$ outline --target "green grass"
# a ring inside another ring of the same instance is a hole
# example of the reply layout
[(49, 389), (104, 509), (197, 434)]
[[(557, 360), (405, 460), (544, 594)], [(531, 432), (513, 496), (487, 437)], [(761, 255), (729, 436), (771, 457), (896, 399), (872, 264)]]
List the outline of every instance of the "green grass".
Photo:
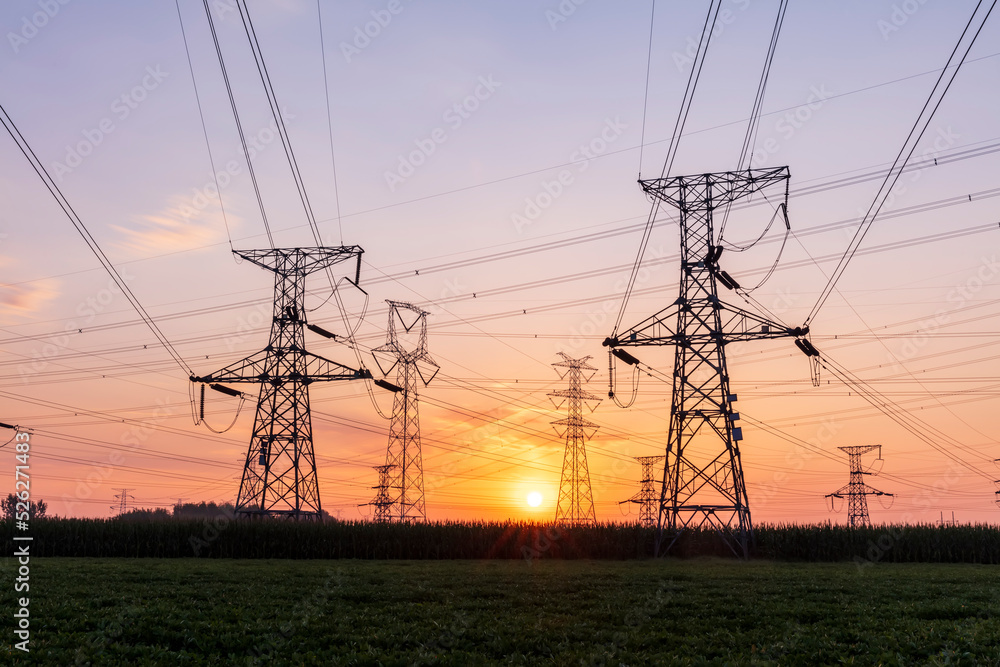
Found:
[[(32, 654), (15, 657), (14, 664), (115, 665), (256, 664), (292, 665), (537, 664), (576, 665), (717, 664), (1000, 665), (1000, 571), (990, 566), (953, 564), (820, 564), (687, 560), (607, 562), (589, 561), (312, 561), (193, 559), (59, 559), (32, 559), (31, 586)], [(14, 593), (7, 586), (2, 598), (8, 638)], [(3, 559), (4, 580), (11, 581), (15, 564)]]

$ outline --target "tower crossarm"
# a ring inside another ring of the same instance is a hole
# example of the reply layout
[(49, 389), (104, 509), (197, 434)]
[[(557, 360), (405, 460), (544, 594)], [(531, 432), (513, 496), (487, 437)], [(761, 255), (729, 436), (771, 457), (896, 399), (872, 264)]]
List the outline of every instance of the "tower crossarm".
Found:
[(357, 268), (354, 282), (358, 283), (363, 248), (356, 246), (287, 248), (243, 250), (233, 250), (235, 254), (263, 268), (276, 273), (295, 274), (303, 276), (326, 268), (347, 260), (353, 257), (357, 257)]
[(547, 395), (551, 397), (572, 398), (578, 398), (583, 401), (594, 401), (598, 402), (604, 399), (602, 397), (585, 390), (579, 389), (572, 389), (570, 390), (559, 390), (547, 393)]
[[(690, 307), (682, 298), (674, 304), (613, 338), (605, 338), (603, 345), (611, 348), (631, 346), (658, 346), (710, 342), (716, 341), (720, 335), (714, 332), (707, 321), (703, 327), (690, 327), (689, 332), (682, 334), (676, 333), (674, 324), (679, 310), (686, 309), (692, 314), (703, 313), (703, 309)], [(789, 327), (738, 307), (717, 300), (715, 310), (719, 310), (722, 321), (721, 343), (805, 336), (809, 333), (808, 327)]]
[(598, 429), (600, 426), (581, 417), (570, 416), (559, 420), (553, 421), (550, 423), (555, 426), (570, 426), (579, 427), (587, 429)]
[(692, 175), (677, 176), (639, 181), (642, 188), (646, 193), (680, 209), (685, 207), (694, 199), (693, 194), (701, 198), (700, 207), (710, 210), (726, 205), (763, 188), (789, 180), (789, 171), (787, 165), (782, 167), (762, 168)]
[(356, 370), (307, 351), (300, 351), (305, 360), (306, 373), (302, 374), (283, 370), (279, 373), (268, 366), (274, 364), (274, 352), (262, 350), (206, 376), (194, 376), (190, 378), (192, 382), (209, 383), (225, 382), (230, 383), (282, 383), (290, 381), (297, 381), (307, 384), (314, 382), (324, 382), (370, 378), (372, 374), (366, 369)]

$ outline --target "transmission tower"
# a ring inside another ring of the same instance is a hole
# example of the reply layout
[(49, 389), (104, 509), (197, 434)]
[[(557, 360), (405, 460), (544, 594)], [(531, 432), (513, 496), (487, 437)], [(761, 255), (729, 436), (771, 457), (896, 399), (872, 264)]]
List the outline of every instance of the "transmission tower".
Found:
[(371, 378), (369, 371), (352, 369), (307, 351), (305, 347), (305, 327), (328, 338), (334, 335), (305, 321), (305, 276), (357, 257), (356, 285), (363, 251), (359, 246), (345, 246), (233, 251), (239, 256), (275, 274), (273, 315), (269, 344), (265, 349), (206, 376), (190, 378), (194, 382), (205, 383), (226, 394), (237, 395), (242, 393), (217, 383), (251, 383), (260, 385), (256, 414), (235, 509), (237, 516), (275, 516), (323, 520), (314, 453), (308, 386), (312, 383)]
[(644, 457), (634, 457), (642, 466), (641, 490), (629, 499), (620, 502), (619, 504), (630, 503), (637, 503), (640, 509), (639, 522), (643, 527), (652, 527), (656, 525), (657, 519), (657, 493), (655, 489), (654, 468), (658, 462), (663, 460), (664, 456), (648, 456)]
[[(585, 446), (585, 442), (592, 437), (598, 426), (583, 417), (583, 408), (585, 404), (593, 411), (602, 398), (582, 389), (583, 382), (588, 381), (597, 369), (587, 364), (590, 356), (579, 359), (573, 359), (561, 352), (562, 361), (553, 363), (561, 379), (569, 379), (569, 389), (548, 393), (558, 410), (565, 403), (568, 407), (568, 417), (552, 422), (559, 434), (562, 426), (565, 436), (566, 444), (556, 511), (556, 522), (566, 525), (596, 524), (596, 519)], [(584, 378), (585, 370), (589, 374)]]
[(864, 480), (864, 475), (873, 474), (862, 469), (861, 456), (875, 450), (879, 452), (878, 460), (881, 460), (881, 445), (868, 445), (866, 446), (855, 446), (839, 447), (839, 449), (847, 453), (849, 457), (850, 467), (850, 483), (835, 492), (826, 496), (828, 498), (841, 498), (848, 497), (848, 525), (853, 528), (871, 525), (869, 515), (867, 503), (867, 495), (893, 497), (893, 494), (880, 491), (867, 485)]
[(797, 336), (802, 350), (810, 355), (814, 349), (805, 337), (808, 328), (790, 328), (719, 300), (717, 282), (732, 290), (741, 289), (736, 281), (718, 266), (722, 251), (713, 228), (713, 211), (770, 186), (785, 184), (782, 214), (787, 211), (789, 168), (779, 167), (643, 180), (639, 181), (646, 194), (678, 209), (681, 247), (681, 271), (679, 297), (666, 308), (604, 343), (616, 357), (635, 366), (641, 362), (620, 347), (630, 346), (675, 346), (671, 412), (658, 517), (657, 554), (666, 537), (668, 551), (685, 529), (707, 527), (717, 530), (736, 555), (746, 558), (753, 528), (738, 445), (742, 438), (742, 429), (736, 425), (739, 416), (734, 407), (736, 396), (730, 392), (725, 346), (731, 342)]
[(114, 498), (119, 502), (115, 505), (110, 506), (110, 510), (117, 510), (117, 515), (123, 515), (130, 511), (129, 502), (135, 503), (135, 499), (129, 492), (135, 489), (118, 488), (119, 493), (114, 495)]
[(386, 483), (390, 503), (378, 511), (389, 521), (426, 520), (423, 474), (418, 405), (418, 379), (426, 387), (440, 370), (427, 351), (427, 312), (409, 303), (386, 300), (390, 307), (386, 343), (373, 351), (376, 361), (385, 376), (397, 369), (396, 384), (379, 380), (380, 385), (394, 392), (394, 403), (385, 462), (388, 478)]
[(375, 508), (374, 517), (374, 521), (379, 522), (388, 522), (390, 519), (390, 510), (393, 504), (389, 491), (390, 486), (389, 473), (395, 466), (391, 465), (373, 466), (373, 468), (379, 473), (379, 481), (378, 485), (373, 487), (377, 492), (373, 500), (368, 503), (359, 504), (359, 507), (368, 506), (372, 506)]

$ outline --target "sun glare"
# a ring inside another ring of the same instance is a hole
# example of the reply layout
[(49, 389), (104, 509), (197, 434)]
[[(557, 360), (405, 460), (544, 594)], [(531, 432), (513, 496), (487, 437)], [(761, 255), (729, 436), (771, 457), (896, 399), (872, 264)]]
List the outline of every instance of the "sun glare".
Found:
[(542, 494), (538, 492), (532, 492), (527, 495), (527, 501), (528, 505), (532, 507), (536, 507), (540, 506), (543, 500)]

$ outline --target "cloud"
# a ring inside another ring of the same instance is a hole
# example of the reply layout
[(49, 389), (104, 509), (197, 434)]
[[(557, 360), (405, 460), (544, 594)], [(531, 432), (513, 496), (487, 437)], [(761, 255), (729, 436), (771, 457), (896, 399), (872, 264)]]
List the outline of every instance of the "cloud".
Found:
[[(157, 213), (140, 216), (132, 227), (110, 225), (125, 238), (117, 243), (119, 247), (141, 255), (159, 255), (172, 252), (198, 249), (221, 242), (226, 238), (225, 224), (220, 213), (203, 210), (193, 211), (187, 203), (181, 202)], [(229, 220), (230, 225), (235, 224), (232, 215)]]
[(59, 294), (58, 281), (51, 279), (44, 279), (25, 283), (6, 285), (0, 285), (0, 313), (7, 315), (16, 315), (25, 316), (37, 312), (48, 302), (55, 298)]

